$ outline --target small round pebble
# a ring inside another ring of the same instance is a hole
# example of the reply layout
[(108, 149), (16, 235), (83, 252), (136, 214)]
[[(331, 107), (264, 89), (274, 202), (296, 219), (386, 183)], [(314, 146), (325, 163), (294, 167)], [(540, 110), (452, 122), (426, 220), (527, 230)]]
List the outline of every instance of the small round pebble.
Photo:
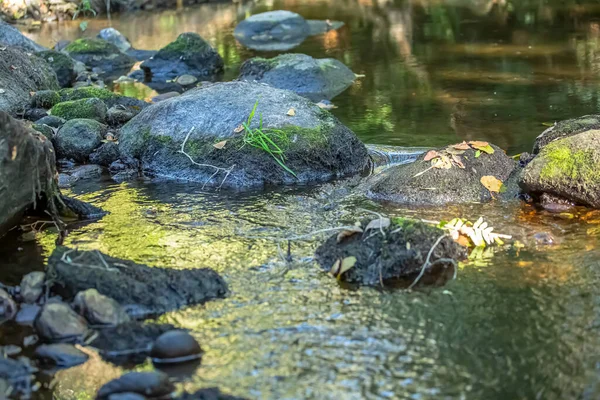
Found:
[(201, 357), (202, 353), (201, 347), (192, 335), (185, 331), (181, 330), (173, 330), (165, 333), (158, 337), (153, 346), (150, 354), (154, 363), (175, 363), (184, 362), (197, 359)]

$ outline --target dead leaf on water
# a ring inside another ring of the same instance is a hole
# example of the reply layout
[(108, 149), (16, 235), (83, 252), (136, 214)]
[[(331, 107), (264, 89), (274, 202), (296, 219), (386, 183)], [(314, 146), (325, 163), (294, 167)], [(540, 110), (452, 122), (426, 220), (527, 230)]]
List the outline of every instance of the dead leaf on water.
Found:
[(390, 218), (385, 217), (381, 217), (383, 218), (378, 218), (371, 221), (369, 223), (366, 227), (365, 230), (366, 231), (373, 229), (384, 229), (390, 226), (391, 222)]
[(358, 233), (362, 233), (363, 231), (361, 227), (355, 226), (350, 229), (344, 230), (339, 233), (337, 237), (337, 243), (341, 242), (345, 239), (354, 235)]
[(483, 176), (480, 181), (484, 187), (485, 187), (491, 192), (495, 193), (499, 193), (503, 191), (503, 185), (502, 181), (493, 176)]
[(214, 147), (217, 149), (223, 149), (227, 142), (227, 140), (224, 140), (217, 143), (213, 144), (213, 148)]
[(291, 116), (295, 116), (296, 114), (296, 112), (294, 108), (290, 108), (287, 112), (286, 115)]
[(435, 158), (440, 156), (440, 155), (437, 151), (433, 150), (431, 150), (425, 155), (424, 160), (425, 161), (429, 161)]

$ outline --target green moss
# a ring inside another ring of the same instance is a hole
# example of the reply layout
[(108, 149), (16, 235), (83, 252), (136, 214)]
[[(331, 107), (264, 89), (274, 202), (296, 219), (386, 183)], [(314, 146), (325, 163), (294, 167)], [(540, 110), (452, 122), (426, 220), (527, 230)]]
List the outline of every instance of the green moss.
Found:
[(82, 118), (95, 120), (103, 123), (106, 119), (106, 111), (107, 113), (106, 105), (101, 100), (94, 98), (90, 99), (85, 99), (62, 102), (54, 106), (50, 111), (51, 115), (60, 117), (69, 120)]
[(51, 139), (53, 138), (54, 134), (54, 132), (52, 128), (47, 125), (41, 124), (33, 124), (32, 127), (35, 130), (43, 134), (46, 138)]
[[(327, 130), (325, 125), (315, 128), (306, 128), (290, 125), (274, 129), (279, 133), (284, 134), (287, 140), (284, 144), (289, 146), (294, 145), (294, 147), (301, 146), (318, 147), (326, 144), (328, 140), (327, 135)], [(269, 133), (269, 129), (264, 129), (265, 133)]]
[(542, 159), (545, 163), (540, 173), (540, 179), (545, 182), (552, 182), (569, 180), (583, 182), (587, 184), (600, 184), (600, 171), (596, 162), (595, 163), (594, 150), (580, 150), (574, 151), (567, 145), (563, 144), (560, 141), (549, 144), (543, 151)]
[(91, 98), (97, 98), (101, 100), (105, 100), (114, 99), (120, 97), (109, 90), (98, 87), (91, 86), (87, 87), (62, 89), (58, 93), (60, 96), (61, 101), (70, 101)]
[(48, 90), (43, 90), (35, 93), (34, 94), (31, 101), (33, 106), (35, 107), (48, 109), (59, 103), (61, 100), (60, 95), (56, 91)]
[(112, 44), (108, 42), (101, 39), (91, 38), (82, 38), (74, 41), (69, 44), (64, 50), (68, 53), (110, 53), (119, 52), (118, 48)]
[(72, 59), (68, 56), (62, 53), (52, 50), (48, 50), (50, 51), (46, 51), (38, 53), (38, 56), (42, 57), (46, 61), (55, 69), (62, 68), (66, 68), (71, 69), (74, 67), (74, 63)]
[(203, 53), (212, 50), (212, 47), (201, 37), (197, 34), (193, 33), (183, 33), (176, 40), (160, 50), (155, 57), (163, 57), (168, 58), (176, 55), (186, 57), (200, 53)]

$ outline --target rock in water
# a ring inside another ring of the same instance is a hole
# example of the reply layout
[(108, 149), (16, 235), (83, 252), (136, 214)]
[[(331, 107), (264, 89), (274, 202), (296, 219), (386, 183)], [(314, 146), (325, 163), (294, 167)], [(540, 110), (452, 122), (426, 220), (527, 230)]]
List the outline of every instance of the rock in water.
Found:
[(285, 51), (297, 46), (305, 40), (310, 34), (310, 26), (303, 17), (298, 14), (289, 11), (281, 10), (256, 14), (244, 20), (237, 25), (234, 31), (235, 38), (244, 46), (255, 50), (264, 51)]
[(214, 49), (201, 37), (195, 33), (183, 33), (176, 40), (160, 50), (150, 59), (142, 63), (140, 67), (145, 72), (145, 79), (151, 81), (162, 81), (171, 80), (183, 75), (189, 75), (205, 80), (223, 71), (224, 64), (222, 59), (215, 49)]
[(5, 45), (19, 47), (27, 51), (32, 52), (42, 51), (46, 50), (46, 48), (34, 42), (25, 36), (16, 28), (0, 20), (0, 45)]
[(55, 213), (55, 199), (58, 194), (58, 186), (55, 177), (55, 154), (51, 143), (43, 135), (13, 119), (7, 114), (0, 111), (0, 199), (0, 236), (15, 225), (28, 208), (37, 206)]
[(117, 379), (109, 382), (100, 388), (97, 394), (97, 400), (106, 400), (110, 395), (121, 393), (135, 393), (143, 395), (150, 398), (159, 398), (170, 395), (175, 390), (175, 386), (170, 381), (167, 374), (156, 371), (151, 372), (130, 372)]
[(72, 159), (78, 162), (86, 162), (92, 152), (102, 144), (103, 135), (106, 131), (106, 126), (94, 120), (88, 119), (72, 119), (66, 123), (58, 132), (54, 141), (57, 153), (60, 158)]
[(7, 293), (4, 289), (0, 289), (0, 323), (13, 319), (17, 313), (18, 309), (16, 304), (8, 292)]
[(78, 313), (86, 318), (88, 322), (94, 325), (104, 325), (115, 326), (129, 321), (131, 319), (123, 309), (115, 300), (101, 294), (95, 289), (89, 289), (77, 294), (74, 300), (73, 307)]
[(600, 130), (591, 130), (566, 137), (552, 142), (543, 147), (540, 152), (524, 169), (520, 184), (525, 191), (534, 195), (540, 195), (546, 193), (572, 201), (576, 203), (590, 206), (596, 208), (600, 208)]
[(124, 72), (130, 69), (135, 64), (135, 59), (123, 53), (113, 44), (101, 39), (91, 38), (83, 38), (71, 42), (64, 50), (74, 59), (83, 63), (87, 66), (93, 68), (99, 68), (106, 73), (122, 75), (118, 72)]
[(0, 111), (5, 111), (12, 114), (20, 112), (25, 108), (29, 106), (31, 96), (29, 92), (35, 92), (48, 89), (55, 90), (59, 89), (57, 78), (55, 73), (49, 65), (42, 59), (34, 55), (27, 53), (20, 49), (11, 47), (8, 47), (0, 52)]
[(315, 102), (325, 99), (330, 100), (348, 88), (355, 79), (355, 74), (340, 61), (333, 59), (315, 59), (305, 54), (283, 54), (271, 59), (257, 58), (249, 59), (242, 65), (240, 75), (238, 79), (246, 81), (253, 81), (267, 84), (276, 88), (290, 90)]
[(92, 153), (89, 158), (91, 163), (103, 166), (108, 167), (114, 162), (119, 159), (120, 155), (119, 153), (118, 144), (114, 142), (107, 142), (103, 144)]
[[(360, 233), (341, 237), (337, 234), (333, 235), (317, 248), (315, 255), (316, 260), (325, 271), (331, 271), (336, 262), (342, 261), (348, 257), (356, 257), (356, 262), (354, 266), (339, 276), (340, 280), (354, 284), (377, 286), (384, 282), (401, 278), (415, 278), (421, 271), (429, 253), (433, 249), (430, 264), (427, 268), (427, 275), (437, 275), (441, 272), (445, 280), (447, 270), (451, 277), (454, 272), (454, 262), (464, 259), (467, 253), (465, 249), (455, 242), (448, 236), (444, 237), (445, 232), (438, 228), (419, 221), (400, 219), (392, 220), (388, 227), (382, 227), (385, 236), (378, 232), (379, 227), (365, 234)], [(361, 227), (365, 229), (370, 221), (363, 221)]]
[(494, 154), (490, 154), (468, 146), (463, 150), (458, 150), (454, 147), (463, 145), (452, 145), (434, 151), (440, 156), (430, 158), (433, 153), (429, 152), (420, 156), (414, 163), (394, 166), (371, 178), (366, 184), (370, 186), (367, 195), (374, 199), (402, 204), (421, 205), (440, 205), (490, 201), (493, 197), (489, 189), (484, 186), (481, 181), (484, 176), (491, 176), (504, 183), (509, 177), (516, 166), (516, 162), (506, 155), (502, 149), (484, 142), (478, 143), (488, 145)]
[(32, 272), (24, 276), (21, 282), (20, 287), (20, 294), (24, 302), (30, 304), (34, 304), (39, 298), (42, 294), (44, 289), (45, 276), (45, 272), (35, 271), (37, 272)]
[(558, 121), (555, 125), (548, 128), (537, 137), (534, 144), (533, 153), (535, 154), (539, 153), (541, 149), (553, 141), (576, 135), (589, 130), (595, 130), (600, 129), (600, 115), (587, 115), (581, 117), (563, 121)]
[[(237, 81), (209, 85), (187, 92), (181, 96), (162, 101), (147, 108), (125, 125), (121, 130), (119, 147), (122, 156), (128, 156), (140, 160), (144, 171), (156, 176), (200, 182), (207, 185), (240, 188), (258, 187), (267, 184), (291, 184), (321, 181), (356, 174), (364, 170), (368, 163), (367, 149), (352, 132), (328, 112), (321, 109), (310, 101), (291, 92), (273, 88), (261, 84)], [(253, 130), (259, 127), (262, 118), (262, 131), (283, 150), (287, 170), (274, 159), (273, 155), (248, 143), (244, 144), (248, 137), (241, 124), (247, 120), (256, 104), (256, 111), (250, 125)], [(180, 151), (187, 136), (184, 151), (197, 163), (208, 164), (222, 168), (219, 172), (213, 168), (196, 165)], [(215, 144), (224, 141), (225, 145), (218, 149)], [(228, 175), (224, 170), (233, 167)]]
[[(97, 251), (85, 252), (58, 247), (53, 253), (48, 262), (48, 273), (53, 276), (57, 286), (71, 298), (81, 291), (92, 288), (97, 289), (99, 293), (114, 299), (122, 306), (131, 310), (139, 316), (161, 313), (194, 304), (202, 303), (211, 299), (224, 297), (227, 292), (226, 283), (217, 273), (209, 269), (197, 269), (177, 270), (161, 268), (153, 268), (128, 261), (116, 259), (103, 254), (101, 260)], [(78, 259), (77, 264), (89, 265), (93, 268), (82, 268), (62, 260), (64, 252), (69, 250), (69, 257)]]
[(111, 27), (100, 30), (98, 38), (113, 44), (122, 52), (125, 53), (132, 48), (131, 44), (127, 38), (121, 33), (117, 30)]
[(47, 303), (42, 309), (35, 323), (36, 330), (39, 336), (49, 341), (74, 342), (81, 341), (88, 331), (86, 322), (66, 304), (62, 303)]
[(36, 370), (21, 360), (17, 361), (12, 359), (0, 356), (0, 379), (7, 381), (13, 389), (12, 394), (15, 395), (18, 393), (25, 395), (24, 397), (29, 397), (31, 394), (31, 386), (34, 378), (33, 373)]
[(35, 351), (34, 356), (44, 364), (48, 364), (55, 365), (59, 367), (68, 368), (85, 363), (88, 359), (88, 355), (84, 353), (72, 345), (59, 343), (61, 344), (40, 345)]
[(205, 388), (193, 393), (185, 393), (177, 400), (245, 400), (245, 398), (228, 395), (223, 393), (217, 388)]
[(75, 61), (67, 55), (57, 51), (49, 50), (38, 53), (37, 55), (45, 60), (51, 67), (55, 71), (60, 87), (70, 87), (77, 77)]
[(157, 339), (153, 346), (150, 354), (152, 358), (153, 362), (166, 364), (186, 362), (200, 358), (202, 354), (201, 347), (192, 335), (185, 331), (181, 330), (175, 330), (164, 333)]

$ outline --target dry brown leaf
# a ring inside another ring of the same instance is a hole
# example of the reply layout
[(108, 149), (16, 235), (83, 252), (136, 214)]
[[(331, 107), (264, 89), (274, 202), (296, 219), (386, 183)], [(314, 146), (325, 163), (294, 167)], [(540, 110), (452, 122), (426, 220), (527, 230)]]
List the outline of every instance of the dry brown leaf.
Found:
[(17, 146), (13, 146), (12, 149), (11, 156), (11, 160), (15, 160), (17, 156)]
[(449, 147), (445, 149), (445, 152), (449, 154), (456, 155), (461, 155), (465, 153), (465, 150), (457, 150), (452, 147)]
[(369, 223), (364, 230), (367, 231), (373, 229), (384, 229), (390, 226), (391, 222), (390, 218), (385, 217), (381, 217), (383, 218), (378, 218), (371, 221)]
[(438, 169), (450, 169), (452, 166), (452, 162), (451, 162), (449, 157), (444, 155), (440, 156), (442, 157), (437, 158), (432, 161), (432, 167)]
[(464, 140), (462, 143), (453, 145), (452, 147), (457, 150), (469, 150), (470, 148), (470, 146)]
[(438, 153), (438, 152), (434, 150), (430, 150), (426, 155), (425, 154), (424, 161), (429, 161), (437, 157), (439, 157), (442, 155)]
[(296, 112), (294, 108), (290, 108), (287, 112), (286, 115), (291, 116), (295, 116), (296, 114)]
[(227, 140), (224, 140), (217, 143), (213, 144), (213, 147), (217, 149), (223, 149), (227, 142)]
[(488, 189), (491, 192), (499, 193), (501, 191), (503, 184), (500, 180), (493, 176), (483, 176), (480, 181), (481, 181), (482, 185)]
[(341, 242), (345, 239), (354, 235), (358, 233), (362, 233), (363, 231), (361, 227), (355, 226), (350, 229), (344, 230), (339, 233), (337, 237), (337, 243)]
[(465, 165), (463, 163), (461, 159), (458, 155), (452, 154), (452, 160), (459, 168), (464, 169), (465, 169)]
[(492, 148), (488, 142), (480, 141), (471, 141), (470, 140), (469, 145), (475, 149), (479, 150), (488, 154), (492, 154), (494, 153), (494, 149)]
[(239, 133), (243, 131), (244, 130), (244, 126), (242, 125), (240, 125), (234, 129), (234, 133)]

